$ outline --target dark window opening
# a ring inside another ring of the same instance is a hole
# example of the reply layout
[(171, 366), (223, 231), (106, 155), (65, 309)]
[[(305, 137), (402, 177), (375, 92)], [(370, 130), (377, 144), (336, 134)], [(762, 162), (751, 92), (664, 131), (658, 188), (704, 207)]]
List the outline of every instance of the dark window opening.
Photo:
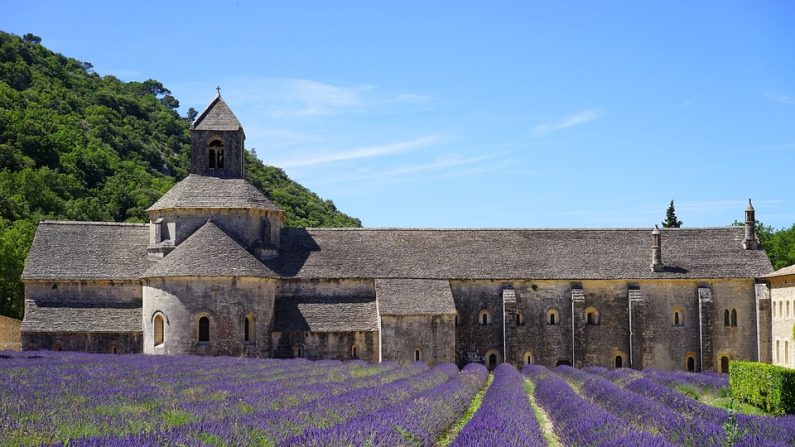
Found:
[(248, 317), (246, 317), (244, 321), (244, 341), (249, 343), (250, 339), (250, 321)]
[(487, 365), (489, 370), (493, 370), (496, 367), (497, 363), (497, 355), (493, 353), (489, 355), (488, 360), (488, 365)]
[(555, 325), (557, 324), (557, 320), (556, 315), (553, 311), (549, 315), (549, 325)]
[(351, 355), (353, 359), (358, 359), (358, 349), (356, 345), (355, 344), (352, 348), (352, 350)]
[(218, 168), (224, 168), (224, 150), (220, 148), (217, 152), (217, 163), (216, 163)]
[(216, 166), (216, 153), (214, 149), (210, 149), (209, 151), (208, 160), (208, 164), (209, 168), (215, 168)]
[(558, 360), (556, 363), (556, 367), (559, 366), (571, 366), (571, 362), (567, 360)]
[(727, 308), (724, 312), (724, 326), (726, 326), (726, 327), (730, 326), (730, 314), (728, 309)]
[(615, 358), (615, 368), (622, 368), (623, 366), (623, 360), (622, 356), (618, 355)]
[(415, 349), (414, 356), (414, 360), (418, 362), (421, 361), (421, 353), (420, 349)]
[(295, 348), (295, 357), (299, 358), (303, 358), (304, 356), (304, 350), (303, 346), (299, 345)]
[(154, 319), (154, 345), (157, 346), (164, 344), (164, 318), (160, 315), (156, 315)]
[(224, 168), (224, 155), (223, 142), (216, 140), (209, 143), (209, 147), (208, 156), (208, 168)]
[(721, 358), (721, 372), (724, 373), (729, 373), (729, 358), (725, 356), (724, 356), (722, 357)]
[(737, 325), (737, 313), (735, 309), (732, 309), (731, 314), (731, 322), (730, 322), (732, 327), (736, 327)]
[(679, 312), (675, 312), (674, 317), (674, 325), (679, 326), (680, 324), (680, 319)]
[(690, 372), (695, 372), (695, 358), (693, 357), (688, 357), (687, 362), (687, 371)]
[(210, 338), (209, 318), (205, 316), (199, 319), (199, 342), (209, 342)]
[(481, 314), (481, 324), (483, 325), (487, 325), (488, 323), (488, 313), (485, 312)]
[(120, 353), (119, 352), (119, 348), (116, 346), (112, 346), (111, 349), (111, 353), (116, 354)]

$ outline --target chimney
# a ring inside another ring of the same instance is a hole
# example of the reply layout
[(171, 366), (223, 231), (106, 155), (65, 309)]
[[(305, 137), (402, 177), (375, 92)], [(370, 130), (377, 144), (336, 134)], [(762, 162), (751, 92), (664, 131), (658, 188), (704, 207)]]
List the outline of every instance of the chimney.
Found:
[(660, 272), (664, 270), (664, 266), (662, 262), (661, 249), (661, 234), (659, 228), (655, 224), (655, 228), (652, 232), (652, 257), (651, 270), (654, 272)]
[(745, 209), (745, 237), (743, 243), (743, 248), (747, 250), (756, 250), (761, 248), (758, 240), (756, 236), (756, 228), (755, 211), (749, 198), (747, 209)]

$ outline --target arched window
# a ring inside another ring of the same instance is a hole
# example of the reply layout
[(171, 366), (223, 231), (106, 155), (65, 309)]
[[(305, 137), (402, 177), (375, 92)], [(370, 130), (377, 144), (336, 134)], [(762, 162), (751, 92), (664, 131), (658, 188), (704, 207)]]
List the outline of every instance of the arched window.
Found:
[(243, 330), (244, 336), (244, 342), (255, 342), (256, 338), (255, 325), (256, 327), (255, 318), (253, 315), (250, 314), (245, 316), (244, 321), (244, 326)]
[(598, 310), (594, 307), (589, 307), (585, 309), (586, 323), (588, 325), (599, 325), (600, 323), (599, 319), (600, 319)]
[(265, 218), (263, 219), (262, 220), (262, 236), (261, 238), (263, 243), (268, 244), (270, 244), (271, 238), (271, 224), (269, 219)]
[(532, 364), (534, 363), (534, 359), (532, 353), (528, 352), (525, 352), (523, 355), (524, 364), (527, 365)]
[(356, 344), (353, 344), (351, 350), (351, 358), (354, 359), (358, 359), (359, 357), (358, 348)]
[(488, 369), (490, 370), (494, 370), (492, 369), (496, 368), (497, 362), (497, 355), (493, 353), (489, 355), (488, 360)]
[(776, 342), (776, 363), (781, 363), (780, 358), (780, 340), (777, 339)]
[(720, 367), (721, 373), (729, 373), (729, 358), (726, 356), (722, 356), (720, 362), (721, 362), (721, 366)]
[(777, 303), (773, 302), (772, 309), (772, 317), (775, 318), (776, 318), (777, 314), (776, 310), (776, 304)]
[(486, 325), (491, 324), (492, 319), (490, 313), (486, 310), (481, 310), (479, 316), (479, 321), (481, 325)]
[(546, 321), (548, 325), (558, 325), (560, 324), (560, 320), (559, 313), (556, 309), (551, 309), (547, 311), (545, 322)]
[(154, 316), (154, 329), (153, 327), (154, 335), (154, 346), (158, 346), (164, 344), (164, 320), (162, 315), (159, 314)]
[(516, 322), (517, 326), (521, 326), (525, 324), (524, 314), (522, 311), (518, 311), (516, 314)]
[(224, 168), (224, 155), (223, 142), (219, 140), (214, 140), (209, 143), (208, 154), (208, 168)]
[(304, 358), (305, 355), (304, 346), (300, 344), (298, 344), (294, 346), (293, 350), (293, 354), (295, 358)]
[(790, 301), (787, 301), (786, 304), (786, 318), (790, 318)]
[(113, 344), (111, 346), (111, 352), (112, 354), (116, 354), (120, 353), (119, 345)]
[(615, 359), (614, 360), (614, 364), (615, 368), (623, 368), (623, 359), (621, 355), (616, 355)]
[(419, 362), (423, 360), (422, 359), (421, 351), (418, 347), (414, 352), (414, 360), (415, 362)]
[(485, 365), (489, 370), (493, 370), (501, 361), (501, 355), (497, 349), (490, 349), (485, 352), (483, 359)]
[(674, 325), (678, 326), (681, 324), (680, 321), (680, 316), (679, 312), (675, 312), (674, 315)]
[(694, 353), (688, 353), (687, 355), (686, 353), (685, 361), (686, 371), (691, 372), (695, 372), (696, 368), (695, 363), (696, 357)]
[(202, 316), (199, 320), (199, 337), (198, 342), (210, 342), (210, 329), (209, 324), (210, 322), (208, 316)]
[(789, 349), (788, 340), (785, 340), (784, 345), (784, 365), (789, 366)]
[(737, 313), (735, 309), (732, 309), (731, 314), (731, 325), (732, 327), (736, 327), (737, 325)]
[(783, 302), (781, 301), (779, 301), (779, 318), (784, 318), (783, 309)]
[(729, 327), (730, 325), (730, 314), (728, 309), (725, 309), (724, 314), (724, 326)]

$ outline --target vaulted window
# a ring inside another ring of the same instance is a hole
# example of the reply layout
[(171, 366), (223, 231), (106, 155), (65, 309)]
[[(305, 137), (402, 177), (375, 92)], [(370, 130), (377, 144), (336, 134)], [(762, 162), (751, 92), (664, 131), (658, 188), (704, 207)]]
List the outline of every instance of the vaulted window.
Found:
[(730, 322), (732, 327), (736, 327), (737, 325), (737, 313), (735, 309), (732, 309), (731, 314), (731, 320)]
[(154, 318), (154, 325), (153, 330), (154, 346), (158, 346), (164, 344), (164, 321), (163, 316), (158, 314)]
[(210, 322), (208, 317), (204, 316), (199, 319), (198, 325), (199, 333), (198, 342), (210, 342)]
[(729, 327), (730, 325), (730, 313), (728, 309), (725, 309), (724, 312), (724, 325), (725, 327)]
[(224, 168), (224, 153), (223, 142), (219, 140), (214, 140), (209, 144), (208, 155), (208, 168)]

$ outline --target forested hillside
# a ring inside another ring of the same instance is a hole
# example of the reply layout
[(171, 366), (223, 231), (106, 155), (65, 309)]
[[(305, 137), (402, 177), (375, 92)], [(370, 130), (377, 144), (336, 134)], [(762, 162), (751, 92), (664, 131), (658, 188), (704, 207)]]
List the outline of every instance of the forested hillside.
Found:
[[(42, 45), (38, 37), (28, 34), (22, 37), (0, 32), (0, 314), (21, 318), (23, 310), (23, 288), (19, 278), (38, 221), (48, 219), (147, 222), (146, 209), (187, 173), (190, 119), (176, 113), (179, 103), (165, 86), (154, 80), (142, 82), (124, 82), (111, 75), (101, 76), (93, 72), (91, 65), (53, 52)], [(281, 169), (264, 165), (251, 154), (246, 153), (246, 178), (264, 192), (287, 213), (287, 226), (360, 226), (360, 221), (338, 211), (331, 201), (325, 200), (288, 178)]]

